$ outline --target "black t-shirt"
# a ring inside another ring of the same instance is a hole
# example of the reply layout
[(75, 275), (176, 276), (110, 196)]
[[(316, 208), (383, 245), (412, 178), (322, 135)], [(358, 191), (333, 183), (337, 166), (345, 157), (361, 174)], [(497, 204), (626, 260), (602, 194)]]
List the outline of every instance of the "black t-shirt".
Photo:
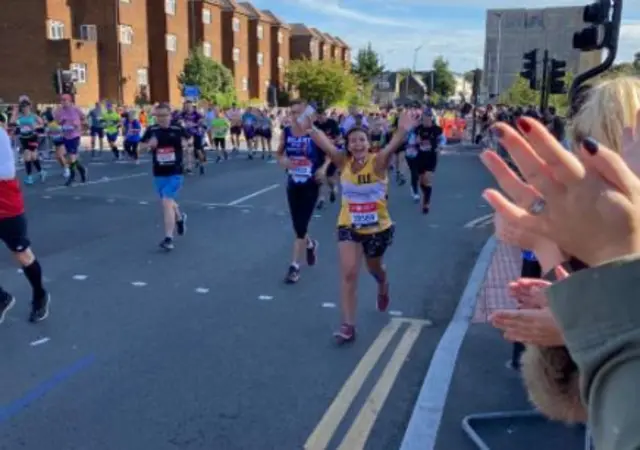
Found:
[(316, 122), (314, 125), (323, 132), (331, 139), (333, 140), (337, 139), (340, 135), (340, 128), (337, 122), (333, 119), (329, 118), (323, 122)]
[(418, 148), (422, 151), (435, 151), (438, 146), (440, 137), (443, 132), (442, 128), (434, 124), (428, 127), (424, 125), (419, 125), (415, 130), (415, 134), (419, 141), (422, 141)]
[(183, 162), (184, 156), (183, 139), (188, 139), (190, 136), (184, 127), (177, 125), (171, 125), (165, 128), (155, 125), (151, 125), (145, 132), (140, 141), (146, 143), (154, 136), (158, 142), (157, 148), (152, 149), (153, 176), (164, 176), (181, 175), (183, 172)]

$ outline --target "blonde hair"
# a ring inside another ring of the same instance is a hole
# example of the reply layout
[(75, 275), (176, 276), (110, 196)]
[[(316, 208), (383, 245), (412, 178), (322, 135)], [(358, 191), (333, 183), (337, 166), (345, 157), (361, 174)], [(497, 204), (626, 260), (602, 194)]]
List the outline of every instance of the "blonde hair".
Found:
[(636, 124), (637, 111), (640, 110), (640, 78), (627, 76), (605, 81), (598, 84), (589, 91), (585, 102), (572, 120), (571, 129), (571, 136), (574, 146), (586, 137), (591, 137), (616, 152), (621, 153), (623, 129), (627, 127), (635, 128)]

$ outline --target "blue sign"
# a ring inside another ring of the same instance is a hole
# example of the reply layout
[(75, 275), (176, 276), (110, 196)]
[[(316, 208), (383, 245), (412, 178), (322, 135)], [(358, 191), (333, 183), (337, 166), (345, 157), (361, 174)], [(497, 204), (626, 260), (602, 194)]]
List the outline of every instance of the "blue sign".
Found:
[(200, 90), (198, 86), (188, 85), (184, 85), (183, 88), (183, 97), (190, 99), (198, 99), (200, 96)]

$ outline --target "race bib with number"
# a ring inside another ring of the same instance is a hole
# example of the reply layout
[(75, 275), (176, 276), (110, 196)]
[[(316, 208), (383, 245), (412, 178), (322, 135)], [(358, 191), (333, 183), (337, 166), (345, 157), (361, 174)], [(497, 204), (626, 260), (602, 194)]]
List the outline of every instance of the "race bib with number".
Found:
[(358, 228), (369, 227), (377, 225), (379, 220), (377, 210), (377, 205), (374, 201), (370, 203), (349, 203), (349, 212), (351, 217), (351, 221), (354, 228)]
[(33, 130), (34, 129), (30, 126), (21, 126), (20, 128), (20, 132), (24, 134), (28, 134), (32, 132)]
[(162, 148), (158, 148), (156, 152), (156, 158), (159, 164), (172, 164), (176, 162), (176, 155), (174, 147), (164, 147)]
[(71, 132), (75, 131), (75, 126), (71, 125), (63, 125), (62, 128), (63, 131), (66, 132)]
[(292, 158), (291, 160), (293, 167), (289, 169), (289, 173), (294, 181), (299, 182), (303, 182), (309, 179), (312, 175), (312, 162), (307, 158)]
[(408, 147), (406, 150), (406, 156), (410, 158), (416, 157), (418, 152), (416, 148), (414, 147)]

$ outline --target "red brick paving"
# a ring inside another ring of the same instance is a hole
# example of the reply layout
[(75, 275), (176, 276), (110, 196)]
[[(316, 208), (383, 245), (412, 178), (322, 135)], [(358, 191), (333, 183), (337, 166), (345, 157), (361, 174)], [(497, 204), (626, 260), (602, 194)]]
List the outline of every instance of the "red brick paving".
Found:
[(521, 252), (518, 248), (499, 242), (493, 255), (491, 263), (482, 286), (478, 294), (475, 313), (473, 322), (480, 323), (487, 322), (489, 314), (498, 309), (515, 309), (516, 305), (515, 300), (508, 295), (507, 283), (516, 279), (520, 276), (521, 264)]

